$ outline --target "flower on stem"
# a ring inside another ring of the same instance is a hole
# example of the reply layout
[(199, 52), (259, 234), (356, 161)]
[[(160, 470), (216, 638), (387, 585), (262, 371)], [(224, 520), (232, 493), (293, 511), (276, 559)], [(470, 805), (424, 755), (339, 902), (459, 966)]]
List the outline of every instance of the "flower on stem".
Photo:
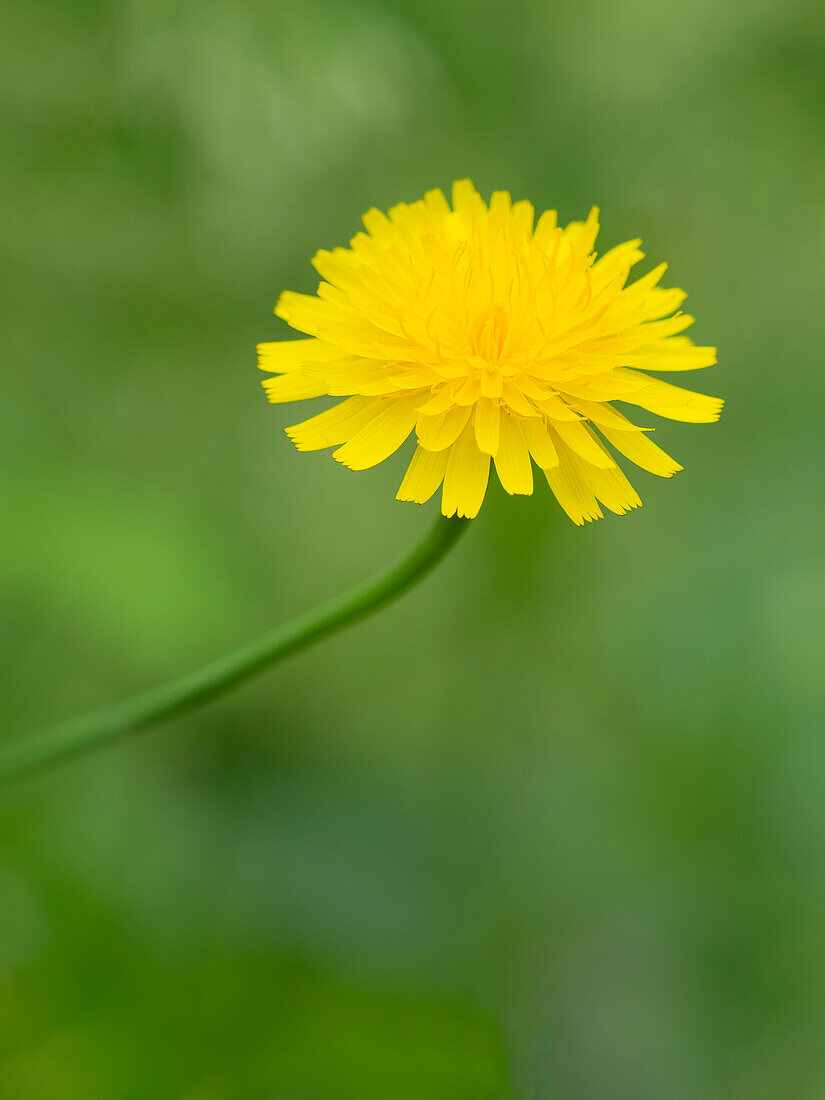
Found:
[(453, 185), (452, 209), (439, 189), (384, 213), (372, 208), (349, 247), (319, 252), (312, 261), (322, 279), (315, 297), (285, 291), (274, 312), (309, 338), (258, 345), (260, 367), (273, 375), (262, 382), (272, 403), (326, 396), (345, 398), (327, 410), (286, 430), (299, 451), (335, 447), (333, 457), (354, 471), (372, 467), (394, 453), (414, 431), (418, 444), (396, 497), (423, 504), (442, 486), (442, 514), (475, 517), (485, 496), (492, 459), (501, 484), (509, 494), (532, 494), (535, 463), (568, 516), (577, 524), (602, 517), (601, 504), (619, 515), (642, 503), (607, 445), (645, 470), (669, 478), (682, 467), (651, 440), (648, 426), (636, 426), (611, 404), (617, 400), (669, 419), (698, 423), (718, 420), (722, 401), (671, 384), (647, 373), (694, 370), (716, 362), (715, 348), (695, 346), (683, 333), (694, 319), (678, 310), (686, 293), (659, 286), (665, 263), (629, 284), (630, 269), (643, 258), (639, 240), (626, 241), (597, 258), (598, 210), (560, 229), (554, 210), (543, 213), (534, 227), (533, 205), (496, 191), (487, 206), (469, 180)]

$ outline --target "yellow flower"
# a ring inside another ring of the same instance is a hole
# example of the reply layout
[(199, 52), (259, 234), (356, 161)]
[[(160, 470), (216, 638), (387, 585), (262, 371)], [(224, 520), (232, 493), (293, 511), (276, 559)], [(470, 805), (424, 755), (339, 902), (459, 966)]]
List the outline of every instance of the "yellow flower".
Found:
[(691, 370), (715, 363), (715, 348), (696, 346), (682, 333), (694, 319), (678, 311), (685, 292), (658, 286), (665, 263), (628, 286), (629, 269), (643, 257), (638, 240), (625, 242), (596, 259), (597, 208), (583, 221), (559, 229), (555, 211), (544, 212), (535, 226), (533, 205), (495, 191), (488, 208), (468, 179), (453, 184), (452, 210), (440, 190), (430, 191), (422, 201), (368, 212), (350, 247), (318, 252), (312, 262), (322, 278), (316, 297), (285, 291), (274, 312), (310, 339), (259, 344), (260, 367), (275, 374), (262, 383), (273, 403), (330, 395), (347, 399), (286, 431), (300, 451), (336, 446), (333, 457), (355, 471), (371, 467), (388, 457), (415, 431), (418, 444), (396, 498), (423, 504), (442, 486), (442, 513), (473, 518), (484, 500), (492, 457), (501, 484), (510, 495), (533, 493), (533, 461), (574, 523), (603, 517), (599, 502), (618, 515), (642, 503), (603, 441), (642, 468), (667, 478), (682, 468), (610, 403), (618, 400), (667, 418), (697, 423), (717, 421), (722, 401), (663, 382), (647, 373)]

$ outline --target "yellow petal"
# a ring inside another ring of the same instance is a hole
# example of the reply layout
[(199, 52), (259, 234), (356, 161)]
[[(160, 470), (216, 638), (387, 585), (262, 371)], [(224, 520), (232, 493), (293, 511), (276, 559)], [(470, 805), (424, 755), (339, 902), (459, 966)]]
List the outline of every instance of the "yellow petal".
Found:
[(560, 421), (553, 423), (553, 428), (567, 446), (586, 461), (597, 467), (606, 468), (615, 465), (611, 457), (597, 441), (592, 432), (582, 422), (570, 423)]
[(626, 274), (632, 266), (644, 257), (644, 253), (638, 248), (642, 243), (640, 239), (634, 239), (616, 246), (600, 256), (592, 268), (592, 277), (594, 285), (594, 290), (607, 286), (613, 279), (624, 273), (626, 278)]
[(526, 200), (522, 200), (513, 204), (511, 211), (511, 215), (515, 221), (526, 229), (528, 234), (532, 233), (535, 214), (533, 204)]
[(586, 476), (595, 495), (602, 504), (616, 514), (622, 515), (630, 510), (641, 506), (642, 501), (622, 471), (616, 466), (611, 469), (598, 469), (587, 465), (586, 471), (582, 471), (582, 477)]
[(585, 254), (592, 251), (599, 228), (599, 208), (593, 206), (585, 222), (571, 222), (565, 229), (563, 234), (564, 240), (580, 250)]
[(327, 386), (326, 392), (333, 396), (344, 396), (360, 394), (378, 395), (396, 393), (398, 388), (388, 374), (388, 365), (377, 360), (355, 358), (329, 363), (307, 363), (303, 368), (303, 373), (306, 377), (324, 381)]
[(718, 420), (723, 403), (722, 399), (717, 398), (681, 388), (639, 372), (633, 372), (620, 369), (612, 373), (620, 377), (633, 374), (638, 380), (643, 382), (642, 388), (626, 396), (624, 400), (669, 419), (695, 423), (710, 423)]
[(524, 374), (519, 377), (518, 384), (518, 388), (526, 398), (528, 398), (537, 403), (549, 399), (552, 395), (552, 390), (547, 384), (538, 381), (530, 375)]
[(646, 435), (640, 432), (617, 431), (600, 425), (600, 430), (607, 440), (622, 454), (643, 469), (660, 476), (669, 477), (683, 468)]
[(574, 399), (572, 406), (586, 418), (600, 427), (606, 426), (621, 431), (640, 432), (644, 430), (631, 422), (609, 404), (605, 402), (595, 402), (582, 399)]
[(471, 405), (476, 403), (479, 399), (481, 395), (481, 388), (478, 379), (474, 378), (468, 378), (463, 384), (458, 391), (455, 398), (456, 403), (462, 405)]
[(485, 398), (481, 398), (475, 406), (474, 420), (476, 440), (479, 448), (484, 452), (491, 455), (495, 455), (499, 446), (499, 437), (501, 416), (498, 404)]
[(315, 330), (323, 321), (335, 317), (334, 308), (317, 297), (284, 290), (275, 307), (275, 314), (296, 328), (309, 333), (316, 335)]
[(500, 427), (500, 441), (494, 460), (497, 473), (503, 488), (510, 494), (530, 495), (533, 490), (533, 477), (529, 451), (519, 421), (507, 414), (502, 412)]
[(456, 396), (461, 388), (461, 383), (450, 382), (443, 385), (426, 401), (422, 399), (422, 403), (419, 407), (419, 412), (426, 416), (434, 416), (446, 412), (456, 404)]
[(685, 371), (705, 368), (717, 363), (717, 348), (710, 346), (696, 346), (688, 337), (674, 336), (658, 341), (652, 341), (641, 346), (627, 358), (623, 365), (640, 367), (646, 370), (661, 371)]
[(287, 321), (292, 327), (328, 343), (334, 343), (342, 349), (342, 355), (348, 354), (383, 360), (407, 353), (410, 349), (398, 340), (394, 345), (391, 336), (353, 311), (348, 311), (321, 298), (286, 291), (281, 295), (275, 310), (276, 315)]
[(375, 208), (371, 208), (362, 218), (362, 222), (370, 236), (379, 241), (392, 239), (393, 233), (393, 229), (392, 224), (387, 216), (382, 212)]
[(362, 286), (363, 275), (368, 270), (351, 250), (337, 248), (332, 251), (322, 249), (316, 253), (311, 262), (322, 278), (334, 286), (351, 292)]
[(511, 194), (507, 191), (492, 191), (489, 207), (491, 212), (497, 212), (509, 215), (511, 207)]
[(472, 425), (468, 424), (450, 450), (446, 467), (442, 497), (442, 513), (446, 516), (456, 515), (472, 518), (477, 515), (485, 495), (489, 476), (490, 456), (480, 451), (477, 446)]
[(557, 212), (554, 210), (549, 210), (542, 213), (537, 223), (534, 235), (534, 243), (542, 250), (547, 251), (554, 243), (557, 239), (559, 231), (557, 224)]
[(439, 378), (431, 367), (424, 365), (393, 364), (388, 368), (388, 376), (398, 389), (407, 390), (417, 389), (425, 387), (430, 388)]
[(522, 392), (520, 385), (505, 380), (502, 390), (502, 400), (513, 412), (522, 417), (534, 417), (540, 415), (538, 411)]
[(573, 381), (565, 379), (563, 384), (565, 396), (597, 401), (629, 400), (628, 395), (638, 392), (645, 384), (645, 379), (632, 370), (622, 371), (615, 369)]
[(641, 505), (641, 500), (619, 468), (599, 469), (584, 461), (562, 443), (559, 448), (560, 466), (544, 471), (547, 481), (563, 509), (577, 525), (603, 517), (598, 500), (618, 515)]
[(520, 427), (531, 454), (537, 465), (543, 470), (559, 465), (558, 453), (544, 421), (531, 418), (522, 422)]
[(352, 470), (363, 470), (378, 464), (399, 448), (413, 430), (418, 414), (415, 406), (418, 399), (406, 397), (384, 402), (382, 411), (342, 446), (332, 454), (335, 459)]
[(303, 422), (286, 429), (286, 433), (294, 443), (297, 449), (303, 451), (320, 449), (343, 443), (355, 434), (380, 412), (384, 404), (380, 398), (360, 397), (350, 398)]
[(284, 373), (300, 369), (305, 362), (330, 361), (347, 357), (340, 348), (325, 343), (315, 338), (296, 340), (264, 343), (257, 344), (258, 364), (261, 369), (273, 372)]
[(690, 315), (679, 312), (672, 317), (661, 320), (657, 320), (644, 323), (633, 329), (628, 335), (638, 335), (644, 341), (668, 337), (681, 332), (692, 325), (695, 319)]
[(597, 499), (601, 501), (603, 505), (618, 516), (623, 516), (632, 508), (641, 508), (641, 499), (635, 489), (620, 470), (618, 466), (614, 466), (612, 470), (597, 470), (590, 466), (587, 472), (592, 487)]
[(437, 219), (442, 219), (450, 214), (450, 209), (446, 199), (441, 189), (435, 189), (425, 193), (425, 202), (432, 216)]
[(437, 452), (428, 451), (419, 446), (417, 447), (395, 499), (422, 504), (431, 498), (443, 481), (448, 459), (449, 451), (445, 450)]
[(500, 371), (483, 371), (479, 379), (480, 383), (481, 394), (487, 398), (497, 399), (501, 397), (503, 388), (503, 381)]
[(559, 396), (555, 394), (536, 402), (539, 408), (550, 417), (553, 421), (563, 421), (576, 422), (581, 419), (580, 415), (571, 409)]
[(686, 292), (680, 288), (666, 288), (656, 287), (646, 297), (643, 308), (645, 317), (651, 320), (662, 318), (672, 313), (679, 308), (687, 296)]
[(576, 456), (561, 444), (559, 448), (559, 465), (544, 471), (548, 483), (562, 508), (576, 525), (580, 526), (587, 522), (604, 517), (589, 483), (583, 479), (580, 467), (571, 460)]
[(287, 374), (273, 376), (262, 380), (262, 385), (266, 391), (270, 402), (277, 403), (307, 399), (327, 394), (328, 390), (326, 381), (315, 376), (308, 376), (301, 372), (295, 372)]
[(453, 444), (469, 420), (471, 409), (467, 407), (454, 406), (444, 412), (431, 417), (419, 413), (416, 428), (419, 443), (426, 449), (439, 452)]
[(479, 217), (485, 215), (487, 208), (470, 179), (464, 179), (454, 182), (452, 190), (452, 199), (453, 211), (461, 217), (468, 226), (474, 223)]

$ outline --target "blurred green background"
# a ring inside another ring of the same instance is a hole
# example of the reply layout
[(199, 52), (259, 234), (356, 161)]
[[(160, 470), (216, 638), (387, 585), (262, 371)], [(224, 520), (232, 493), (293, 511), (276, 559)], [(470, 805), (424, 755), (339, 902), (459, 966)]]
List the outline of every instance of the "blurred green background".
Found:
[(577, 530), (546, 492), (510, 500), (496, 487), (465, 542), (413, 597), (189, 718), (0, 793), (0, 1097), (4, 1100), (480, 1100), (515, 1097), (560, 1100), (820, 1100), (825, 1094), (825, 523), (822, 488), (825, 196), (825, 17), (818, 2), (676, 0), (290, 2), (7, 0), (0, 19), (3, 394), (0, 402), (3, 733), (13, 737), (181, 673), (381, 567), (418, 539), (437, 511), (393, 502), (407, 453), (356, 477), (322, 454), (298, 455), (281, 432), (298, 414), (264, 401), (253, 344), (288, 334), (270, 312), (280, 289), (314, 290), (313, 252), (349, 239), (361, 215), (470, 174), (485, 194), (499, 186), (572, 219), (602, 205), (602, 248), (634, 235), (689, 293), (697, 342), (719, 344), (721, 365), (688, 382), (729, 402), (719, 426), (665, 424), (662, 442), (687, 468), (671, 483), (637, 472), (644, 509)]

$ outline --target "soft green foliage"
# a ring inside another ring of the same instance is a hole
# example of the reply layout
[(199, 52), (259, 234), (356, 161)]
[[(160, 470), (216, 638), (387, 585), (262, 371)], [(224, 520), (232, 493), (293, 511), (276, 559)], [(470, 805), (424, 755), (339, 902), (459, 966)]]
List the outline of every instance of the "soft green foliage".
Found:
[(688, 287), (698, 342), (718, 344), (721, 363), (701, 379), (728, 404), (715, 427), (668, 424), (667, 448), (686, 468), (671, 483), (637, 477), (643, 509), (577, 530), (546, 494), (519, 500), (494, 490), (466, 540), (415, 595), (199, 714), (0, 795), (0, 1096), (5, 1100), (480, 1100), (515, 1097), (561, 1100), (819, 1100), (825, 1093), (825, 748), (823, 742), (825, 527), (821, 507), (825, 54), (818, 3), (492, 1), (12, 0), (0, 12), (0, 236), (5, 382), (0, 411), (3, 731), (10, 737), (107, 702), (191, 668), (385, 565), (423, 535), (435, 512), (393, 502), (407, 453), (356, 477), (321, 455), (298, 455), (280, 431), (290, 412), (269, 407), (259, 387), (253, 345), (288, 332), (270, 313), (279, 289), (313, 290), (310, 254), (351, 236), (359, 215), (469, 174), (485, 192), (500, 186), (575, 219), (600, 204), (604, 246), (641, 233), (650, 258), (669, 257), (673, 284)]

